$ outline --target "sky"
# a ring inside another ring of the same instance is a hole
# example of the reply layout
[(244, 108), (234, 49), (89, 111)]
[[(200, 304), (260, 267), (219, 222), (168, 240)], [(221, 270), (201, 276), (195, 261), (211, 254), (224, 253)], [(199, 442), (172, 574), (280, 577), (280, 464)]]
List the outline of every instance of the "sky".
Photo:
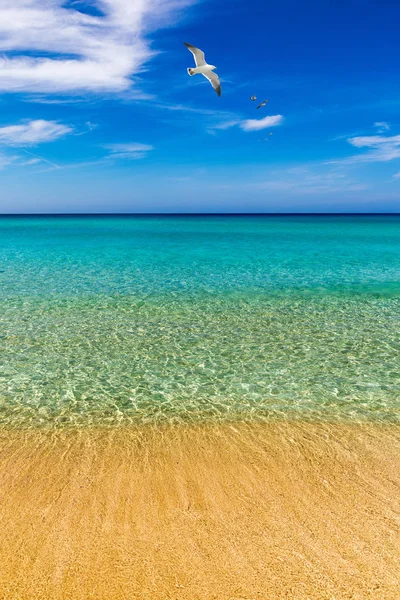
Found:
[[(400, 212), (400, 43), (399, 39), (400, 3), (395, 0), (254, 0), (250, 3), (240, 0), (0, 0), (0, 213), (77, 213), (318, 212)], [(195, 65), (183, 41), (201, 48), (221, 79), (222, 94), (219, 98), (204, 76), (188, 77), (187, 68)], [(261, 109), (250, 98), (270, 101)]]

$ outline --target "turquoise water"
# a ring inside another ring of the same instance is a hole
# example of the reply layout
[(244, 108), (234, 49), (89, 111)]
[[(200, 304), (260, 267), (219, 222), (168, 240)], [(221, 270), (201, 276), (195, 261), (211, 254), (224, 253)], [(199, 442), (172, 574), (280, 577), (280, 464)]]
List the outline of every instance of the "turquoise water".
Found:
[(16, 427), (82, 425), (179, 421), (289, 418), (400, 421), (400, 216), (184, 217), (0, 217), (0, 425)]

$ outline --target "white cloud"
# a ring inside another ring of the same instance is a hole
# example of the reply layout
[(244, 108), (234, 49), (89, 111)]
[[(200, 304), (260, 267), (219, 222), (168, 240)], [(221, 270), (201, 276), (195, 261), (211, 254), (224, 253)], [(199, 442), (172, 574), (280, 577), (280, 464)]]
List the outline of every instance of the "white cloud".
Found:
[(393, 179), (400, 179), (400, 171), (398, 172), (397, 173), (393, 175)]
[(244, 131), (256, 131), (275, 126), (281, 125), (284, 119), (283, 115), (276, 115), (272, 116), (267, 116), (261, 120), (255, 119), (246, 120), (241, 123), (240, 126)]
[(214, 134), (219, 130), (226, 130), (238, 126), (245, 131), (256, 131), (279, 125), (283, 123), (284, 117), (281, 115), (268, 116), (259, 120), (243, 120), (236, 115), (227, 113), (220, 115), (225, 117), (225, 120), (218, 123), (209, 125), (207, 132)]
[(67, 3), (63, 0), (1, 0), (0, 11), (0, 91), (11, 91), (53, 93), (75, 93), (85, 91), (99, 92), (128, 90), (132, 84), (132, 76), (143, 70), (143, 66), (154, 54), (145, 36), (151, 31), (171, 20), (174, 24), (181, 9), (190, 4), (194, 0), (93, 0), (92, 5), (101, 16), (85, 15), (83, 2)]
[(0, 128), (0, 144), (17, 147), (30, 146), (40, 143), (53, 141), (63, 136), (72, 131), (70, 127), (53, 121), (39, 120), (31, 120), (18, 125), (5, 126)]
[(145, 158), (150, 151), (154, 149), (152, 145), (137, 143), (121, 143), (117, 144), (112, 144), (104, 146), (106, 148), (110, 151), (110, 158), (117, 158), (138, 159)]

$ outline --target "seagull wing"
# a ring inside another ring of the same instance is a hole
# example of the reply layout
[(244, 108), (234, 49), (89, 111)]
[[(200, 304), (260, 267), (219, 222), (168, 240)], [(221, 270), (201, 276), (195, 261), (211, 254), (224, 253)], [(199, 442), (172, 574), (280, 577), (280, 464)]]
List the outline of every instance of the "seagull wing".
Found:
[(216, 92), (218, 96), (221, 96), (221, 86), (219, 78), (217, 74), (213, 72), (208, 72), (210, 73), (203, 73), (204, 77), (209, 80), (212, 86)]
[(206, 65), (205, 56), (204, 52), (198, 48), (188, 43), (184, 42), (185, 45), (193, 55), (194, 57), (195, 63), (198, 67)]

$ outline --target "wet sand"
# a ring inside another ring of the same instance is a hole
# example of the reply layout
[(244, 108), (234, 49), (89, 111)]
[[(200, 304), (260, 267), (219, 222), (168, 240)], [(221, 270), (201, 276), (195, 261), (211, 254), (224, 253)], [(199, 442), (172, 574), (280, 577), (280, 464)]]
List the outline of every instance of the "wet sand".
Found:
[(55, 432), (0, 431), (0, 598), (6, 600), (81, 600), (142, 600), (375, 599), (399, 599), (400, 590), (400, 426), (287, 423), (215, 425), (128, 428)]

